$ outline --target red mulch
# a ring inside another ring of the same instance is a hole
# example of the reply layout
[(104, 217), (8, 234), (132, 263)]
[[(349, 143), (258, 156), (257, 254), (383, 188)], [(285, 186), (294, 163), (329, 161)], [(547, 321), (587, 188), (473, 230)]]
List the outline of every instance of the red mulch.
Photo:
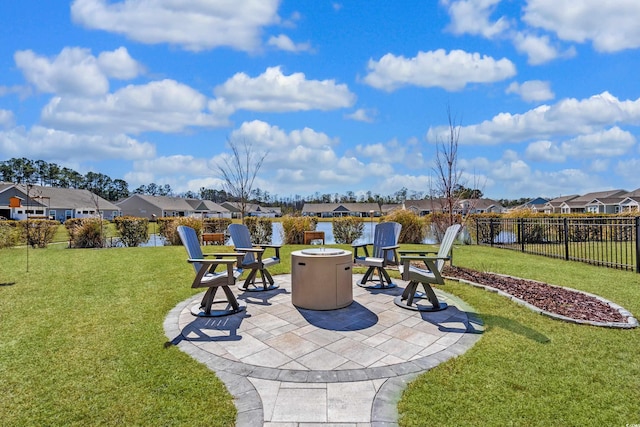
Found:
[(578, 292), (530, 280), (504, 276), (496, 274), (476, 271), (459, 267), (446, 266), (443, 273), (450, 277), (461, 279), (498, 289), (543, 310), (577, 320), (600, 322), (626, 322), (626, 318), (619, 313), (617, 309), (591, 296)]

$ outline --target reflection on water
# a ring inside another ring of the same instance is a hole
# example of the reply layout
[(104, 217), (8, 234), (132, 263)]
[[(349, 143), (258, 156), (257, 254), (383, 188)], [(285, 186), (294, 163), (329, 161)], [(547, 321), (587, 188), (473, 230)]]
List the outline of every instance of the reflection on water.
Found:
[[(377, 222), (366, 221), (362, 236), (353, 243), (358, 244), (373, 243), (373, 235)], [(316, 231), (323, 231), (325, 234), (325, 244), (336, 244), (333, 232), (332, 222), (318, 222), (317, 224)], [(284, 235), (282, 223), (280, 222), (273, 222), (273, 227), (272, 244), (282, 245)], [(147, 242), (140, 245), (142, 247), (164, 246), (166, 243), (164, 238), (158, 234), (152, 234)], [(437, 243), (433, 233), (428, 233), (423, 243), (428, 244)], [(233, 245), (232, 239), (229, 239), (224, 245)], [(114, 242), (115, 246), (118, 242)]]

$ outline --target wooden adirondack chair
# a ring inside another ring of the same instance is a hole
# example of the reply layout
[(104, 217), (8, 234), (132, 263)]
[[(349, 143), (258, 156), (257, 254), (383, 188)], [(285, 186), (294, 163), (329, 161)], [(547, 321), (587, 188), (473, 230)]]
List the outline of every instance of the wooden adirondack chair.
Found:
[[(246, 303), (237, 300), (230, 287), (235, 285), (237, 278), (242, 274), (242, 270), (233, 267), (240, 264), (244, 253), (227, 253), (203, 254), (197, 234), (194, 229), (186, 226), (178, 226), (177, 231), (189, 257), (187, 261), (193, 265), (196, 275), (191, 288), (208, 288), (200, 304), (191, 308), (191, 313), (196, 316), (209, 317), (218, 317), (238, 313), (246, 308)], [(220, 287), (226, 296), (226, 300), (215, 300), (215, 294)], [(213, 304), (223, 304), (224, 308), (217, 310), (212, 309)], [(216, 272), (217, 266), (226, 266), (224, 270)], [(208, 256), (216, 258), (204, 259)]]
[[(358, 286), (369, 288), (378, 289), (392, 288), (396, 286), (391, 280), (385, 268), (388, 265), (398, 265), (398, 256), (396, 251), (399, 247), (398, 240), (402, 226), (396, 222), (384, 222), (376, 225), (374, 233), (374, 239), (373, 244), (364, 244), (352, 245), (354, 252), (354, 263), (357, 265), (367, 266), (368, 269), (360, 282), (358, 282)], [(364, 256), (358, 256), (358, 248), (364, 248)], [(374, 284), (374, 271), (378, 273), (378, 283)], [(369, 256), (368, 246), (372, 246), (372, 256)]]
[[(240, 268), (251, 270), (243, 285), (237, 285), (239, 289), (246, 291), (259, 291), (277, 289), (279, 286), (275, 284), (273, 279), (267, 268), (273, 265), (280, 263), (280, 245), (254, 244), (251, 241), (251, 237), (248, 229), (245, 225), (239, 224), (232, 224), (228, 226), (228, 230), (234, 245), (236, 252), (242, 252), (244, 255), (240, 264)], [(264, 253), (267, 248), (275, 249), (275, 256), (265, 258)], [(256, 286), (256, 276), (259, 271), (262, 279), (262, 287)]]
[[(403, 293), (394, 299), (395, 304), (403, 308), (420, 311), (438, 311), (446, 308), (447, 304), (439, 301), (430, 284), (445, 284), (441, 274), (443, 268), (446, 261), (451, 259), (451, 252), (453, 243), (460, 229), (460, 224), (455, 224), (447, 228), (436, 256), (431, 255), (436, 252), (415, 250), (400, 251), (400, 269), (403, 280), (408, 280), (409, 282)], [(423, 262), (426, 268), (423, 269), (411, 264), (412, 261)], [(424, 294), (417, 293), (417, 288), (420, 283), (424, 289)], [(430, 305), (421, 304), (425, 298), (429, 301)]]

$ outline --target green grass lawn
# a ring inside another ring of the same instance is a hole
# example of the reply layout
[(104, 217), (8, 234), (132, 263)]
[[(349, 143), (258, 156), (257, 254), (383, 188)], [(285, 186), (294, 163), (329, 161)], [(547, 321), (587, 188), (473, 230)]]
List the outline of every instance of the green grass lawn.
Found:
[[(148, 425), (233, 426), (236, 414), (232, 399), (214, 373), (176, 348), (167, 346), (162, 324), (167, 313), (180, 302), (197, 292), (190, 289), (193, 272), (182, 247), (122, 248), (105, 249), (68, 249), (63, 245), (53, 245), (48, 249), (29, 249), (27, 266), (26, 248), (0, 249), (0, 381), (3, 390), (0, 417), (3, 425)], [(461, 297), (478, 310), (488, 330), (469, 352), (420, 376), (405, 392), (399, 405), (402, 425), (623, 425), (640, 422), (640, 330), (617, 330), (568, 324), (536, 314), (498, 295), (449, 281), (444, 289)], [(520, 276), (581, 289), (601, 295), (640, 315), (640, 275), (486, 247), (460, 246), (454, 249), (456, 265)], [(290, 252), (301, 247), (284, 246), (281, 253), (282, 263), (271, 269), (274, 274), (290, 272)], [(207, 246), (205, 252), (219, 251), (220, 247)]]

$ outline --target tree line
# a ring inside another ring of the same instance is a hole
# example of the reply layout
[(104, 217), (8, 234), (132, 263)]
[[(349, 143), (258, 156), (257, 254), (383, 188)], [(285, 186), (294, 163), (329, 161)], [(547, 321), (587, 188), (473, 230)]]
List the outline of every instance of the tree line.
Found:
[[(13, 158), (0, 162), (0, 181), (22, 184), (32, 184), (63, 188), (86, 189), (108, 201), (117, 201), (134, 194), (161, 196), (168, 196), (209, 200), (219, 203), (227, 201), (238, 201), (236, 197), (223, 189), (217, 189), (201, 187), (198, 192), (190, 191), (176, 194), (168, 184), (162, 185), (154, 183), (141, 186), (130, 192), (128, 183), (122, 179), (114, 179), (104, 174), (96, 172), (88, 172), (84, 175), (72, 169), (41, 160), (32, 160), (25, 158)], [(284, 213), (301, 212), (304, 203), (354, 203), (359, 202), (385, 204), (401, 203), (407, 200), (418, 200), (431, 197), (427, 192), (411, 191), (404, 187), (392, 194), (383, 195), (370, 191), (357, 195), (352, 191), (347, 191), (343, 194), (337, 193), (324, 193), (316, 192), (308, 196), (294, 195), (280, 197), (259, 188), (251, 190), (248, 202), (280, 207)], [(458, 184), (454, 190), (457, 197), (468, 199), (483, 198), (481, 190), (467, 188)], [(503, 205), (507, 206), (516, 201), (500, 199)]]

